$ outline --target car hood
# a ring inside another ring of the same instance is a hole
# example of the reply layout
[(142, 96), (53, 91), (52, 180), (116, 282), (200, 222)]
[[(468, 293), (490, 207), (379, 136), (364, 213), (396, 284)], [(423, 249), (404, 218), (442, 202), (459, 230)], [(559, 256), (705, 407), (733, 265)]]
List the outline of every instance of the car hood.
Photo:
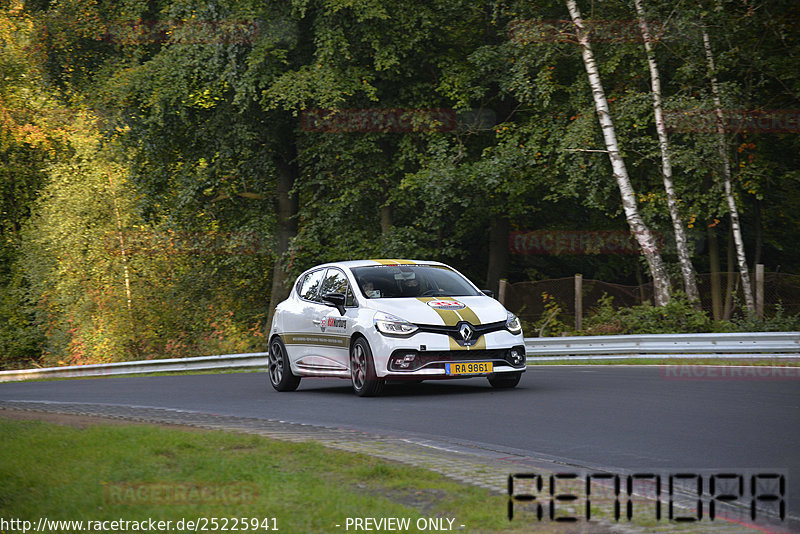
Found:
[(373, 309), (391, 314), (415, 324), (439, 325), (455, 326), (459, 321), (467, 321), (474, 325), (499, 322), (507, 320), (507, 311), (498, 301), (487, 296), (466, 296), (460, 297), (379, 298), (369, 300), (368, 306)]

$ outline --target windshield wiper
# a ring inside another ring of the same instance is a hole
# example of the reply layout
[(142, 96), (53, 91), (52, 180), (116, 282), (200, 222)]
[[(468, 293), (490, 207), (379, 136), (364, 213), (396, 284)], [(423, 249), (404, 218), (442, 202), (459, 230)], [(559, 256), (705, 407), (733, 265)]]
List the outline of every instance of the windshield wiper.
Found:
[(421, 294), (420, 297), (424, 297), (428, 296), (435, 297), (446, 297), (451, 296), (446, 292), (442, 290), (428, 290)]

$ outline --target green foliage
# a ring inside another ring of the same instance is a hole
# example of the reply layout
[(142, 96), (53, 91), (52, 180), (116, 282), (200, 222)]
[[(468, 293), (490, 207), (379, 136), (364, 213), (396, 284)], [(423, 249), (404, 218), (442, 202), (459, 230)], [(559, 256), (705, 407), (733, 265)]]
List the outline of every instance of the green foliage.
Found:
[[(87, 113), (80, 134), (71, 136), (72, 157), (50, 167), (48, 182), (22, 234), (23, 265), (30, 284), (31, 299), (36, 305), (36, 321), (47, 333), (42, 358), (44, 364), (74, 364), (225, 353), (258, 349), (264, 317), (263, 305), (255, 295), (264, 290), (263, 259), (256, 233), (228, 233), (211, 226), (191, 232), (170, 230), (164, 225), (147, 224), (140, 216), (125, 168), (116, 160), (114, 151), (102, 142)], [(242, 278), (242, 266), (250, 266), (253, 277)]]
[(626, 332), (622, 317), (618, 316), (618, 309), (613, 306), (613, 297), (604, 294), (599, 300), (598, 306), (591, 311), (589, 316), (583, 319), (583, 328), (582, 335), (621, 335)]
[(683, 295), (677, 295), (665, 306), (657, 307), (647, 304), (626, 308), (614, 309), (612, 297), (604, 296), (596, 310), (591, 315), (585, 319), (584, 335), (615, 335), (638, 334), (681, 333), (696, 333), (712, 331), (712, 322), (706, 313), (698, 310)]
[(532, 329), (526, 332), (527, 335), (540, 337), (553, 336), (568, 335), (570, 331), (569, 325), (564, 322), (563, 314), (564, 310), (552, 295), (545, 292), (541, 294), (544, 305), (544, 309), (539, 319), (532, 324)]
[(733, 331), (754, 332), (800, 331), (800, 314), (792, 315), (786, 315), (783, 305), (779, 303), (775, 305), (774, 313), (766, 314), (761, 318), (754, 314), (744, 313), (739, 316), (732, 319), (731, 323), (733, 327)]
[(0, 349), (0, 369), (29, 367), (32, 362), (36, 362), (40, 356), (45, 339), (45, 332), (35, 320), (35, 309), (30, 300), (29, 285), (22, 272), (20, 262), (14, 257), (15, 251), (10, 247), (0, 247), (0, 265), (9, 268), (0, 270), (0, 285), (4, 289), (0, 293)]
[(578, 335), (616, 335), (674, 333), (735, 332), (800, 331), (800, 314), (787, 316), (781, 304), (776, 305), (774, 312), (766, 314), (762, 319), (752, 314), (744, 313), (728, 321), (713, 321), (706, 312), (699, 310), (683, 296), (679, 294), (664, 307), (657, 307), (647, 304), (625, 308), (614, 308), (612, 297), (605, 295), (600, 299), (599, 304), (584, 321), (584, 328)]
[[(603, 144), (581, 58), (567, 28), (556, 21), (568, 18), (563, 2), (491, 2), (402, 0), (391, 5), (370, 0), (271, 1), (65, 0), (57, 2), (12, 2), (0, 12), (0, 290), (0, 359), (10, 365), (44, 356), (39, 363), (78, 363), (254, 350), (262, 344), (272, 283), (322, 261), (377, 256), (429, 258), (450, 262), (482, 285), (490, 254), (501, 257), (504, 247), (486, 247), (498, 220), (512, 230), (626, 230), (624, 215)], [(711, 7), (647, 1), (648, 18), (667, 23), (656, 47), (667, 113), (708, 112), (712, 104), (702, 39), (697, 26), (701, 10), (709, 27), (725, 109), (799, 109), (800, 76), (792, 61), (800, 45), (790, 30), (796, 26), (797, 8), (791, 0), (776, 0), (759, 8), (724, 0)], [(800, 135), (730, 130), (727, 140), (748, 254), (760, 243), (762, 261), (787, 273), (799, 270), (800, 251), (789, 245), (800, 232)], [(620, 29), (623, 39), (598, 33), (593, 46), (641, 213), (649, 226), (665, 235), (664, 258), (675, 267), (644, 52), (633, 27)], [(669, 133), (679, 212), (693, 243), (697, 270), (708, 271), (706, 226), (728, 231), (715, 136), (689, 130)], [(597, 333), (788, 327), (796, 324), (779, 310), (766, 322), (746, 317), (715, 326), (679, 297), (669, 307), (614, 311), (610, 302), (602, 304), (586, 330)], [(511, 256), (507, 275), (513, 280), (583, 273), (607, 280), (632, 281), (642, 270), (635, 255), (532, 256)], [(417, 121), (408, 129), (313, 130), (304, 115), (317, 108), (329, 111), (442, 110), (455, 113), (456, 124), (441, 131)], [(607, 21), (633, 21), (631, 4), (612, 0), (583, 13), (602, 32), (614, 32)], [(533, 330), (552, 335), (568, 330), (563, 310), (553, 300)], [(258, 244), (245, 251), (224, 249), (239, 239)], [(123, 256), (118, 237), (129, 238), (129, 254)], [(233, 23), (245, 28), (238, 37), (226, 30)]]

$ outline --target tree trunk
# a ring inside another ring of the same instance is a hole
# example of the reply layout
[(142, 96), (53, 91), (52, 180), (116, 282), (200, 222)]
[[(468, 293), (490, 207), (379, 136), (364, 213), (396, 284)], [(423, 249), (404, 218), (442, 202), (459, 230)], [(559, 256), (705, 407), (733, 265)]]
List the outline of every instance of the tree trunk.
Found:
[(647, 261), (654, 284), (654, 301), (657, 306), (668, 304), (670, 297), (669, 280), (661, 257), (658, 251), (656, 239), (642, 219), (637, 208), (634, 191), (630, 181), (624, 161), (621, 156), (605, 93), (602, 86), (597, 66), (590, 45), (588, 33), (584, 31), (584, 24), (575, 0), (565, 0), (576, 29), (576, 33), (581, 50), (584, 63), (592, 90), (595, 106), (615, 178), (621, 195), (623, 208), (628, 223)]
[(384, 236), (388, 235), (392, 228), (393, 222), (393, 215), (392, 208), (389, 204), (385, 204), (380, 207), (380, 223), (382, 235)]
[(109, 172), (108, 177), (110, 189), (112, 196), (120, 246), (123, 269), (124, 282), (127, 304), (127, 309), (132, 313), (132, 295), (130, 281), (128, 262), (121, 215), (119, 208), (116, 191), (112, 177), (111, 172)]
[(293, 146), (287, 153), (286, 159), (277, 161), (278, 172), (277, 181), (277, 244), (275, 252), (268, 318), (265, 328), (268, 334), (271, 327), (276, 306), (288, 297), (290, 289), (287, 283), (288, 274), (283, 264), (284, 256), (288, 250), (291, 239), (297, 235), (297, 222), (298, 200), (296, 194), (292, 192), (295, 180), (298, 174), (295, 150)]
[(718, 85), (715, 73), (715, 65), (708, 32), (705, 25), (701, 24), (704, 45), (716, 117), (717, 141), (718, 149), (723, 167), (723, 179), (726, 198), (729, 209), (730, 219), (738, 264), (746, 306), (749, 312), (755, 313), (755, 304), (746, 260), (744, 244), (742, 236), (738, 211), (732, 189), (731, 179), (732, 175), (725, 138), (724, 124)]
[(722, 317), (722, 299), (721, 290), (719, 246), (716, 230), (714, 227), (708, 227), (707, 230), (709, 249), (709, 260), (711, 273), (710, 278), (712, 308), (713, 318), (719, 321)]
[(755, 247), (753, 265), (753, 270), (755, 270), (756, 266), (762, 263), (763, 237), (763, 227), (761, 201), (757, 198), (755, 198), (754, 214), (755, 220), (754, 224), (756, 233), (755, 240)]
[(662, 173), (668, 206), (672, 222), (676, 245), (685, 291), (687, 298), (698, 306), (700, 301), (694, 268), (691, 262), (685, 231), (679, 215), (674, 186), (668, 138), (662, 110), (660, 76), (650, 34), (641, 0), (634, 0), (640, 30), (642, 34), (651, 77), (652, 92), (655, 123), (658, 136), (662, 160)]
[(500, 216), (495, 216), (490, 223), (489, 248), (489, 253), (487, 273), (487, 288), (494, 292), (495, 296), (499, 294), (499, 279), (507, 277), (509, 257), (508, 243), (509, 223), (507, 218)]
[(731, 229), (728, 233), (727, 254), (727, 261), (726, 266), (727, 276), (725, 302), (723, 316), (723, 320), (728, 320), (731, 318), (733, 303), (733, 294), (735, 290), (735, 286), (737, 281), (735, 276), (736, 272), (734, 267), (735, 257), (733, 239)]

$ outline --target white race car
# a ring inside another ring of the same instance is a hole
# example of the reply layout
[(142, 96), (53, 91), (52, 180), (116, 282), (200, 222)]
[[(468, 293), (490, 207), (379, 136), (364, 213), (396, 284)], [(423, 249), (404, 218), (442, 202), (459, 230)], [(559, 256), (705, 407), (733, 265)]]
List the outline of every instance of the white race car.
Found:
[(271, 384), (277, 391), (294, 391), (304, 376), (348, 378), (359, 396), (379, 395), (387, 379), (415, 381), (485, 376), (495, 388), (515, 388), (526, 368), (525, 347), (519, 319), (452, 268), (439, 262), (402, 260), (362, 260), (330, 263), (314, 267), (299, 276), (288, 299), (278, 305), (270, 330), (268, 370)]

